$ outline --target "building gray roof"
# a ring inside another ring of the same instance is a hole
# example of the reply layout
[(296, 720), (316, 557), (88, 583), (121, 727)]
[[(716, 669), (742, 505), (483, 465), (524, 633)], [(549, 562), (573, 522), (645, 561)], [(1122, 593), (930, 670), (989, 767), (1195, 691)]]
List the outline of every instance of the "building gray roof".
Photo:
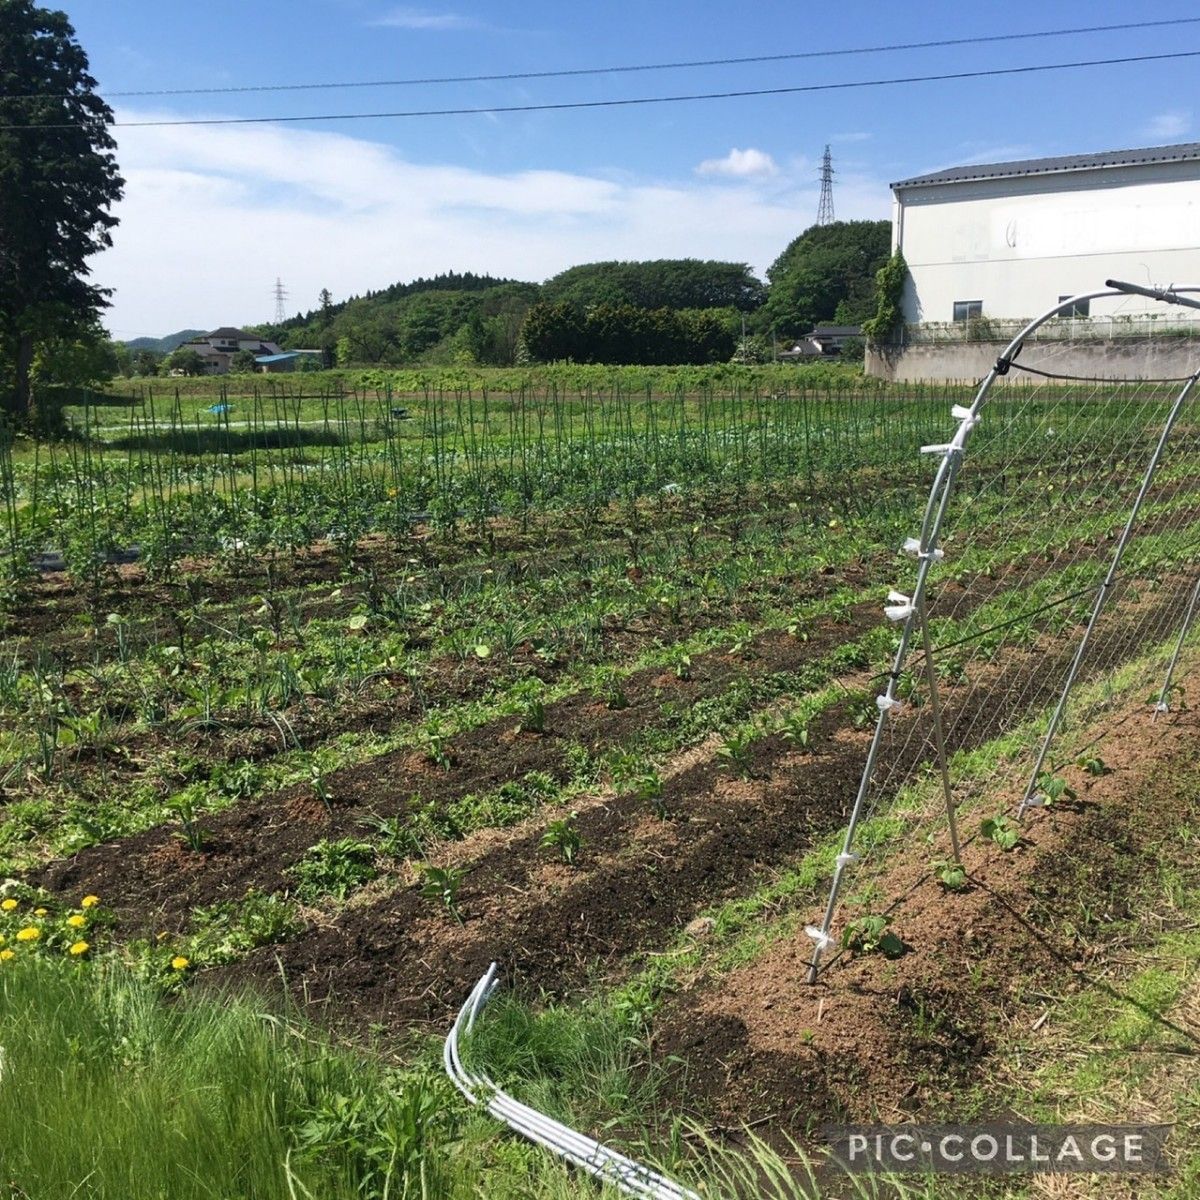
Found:
[(891, 183), (893, 191), (916, 186), (943, 184), (967, 181), (1058, 173), (1101, 168), (1179, 161), (1200, 160), (1200, 141), (1175, 145), (1130, 149), (955, 167)]
[(254, 359), (257, 364), (268, 364), (292, 360), (299, 357), (301, 352), (297, 351), (290, 351), (258, 356)]

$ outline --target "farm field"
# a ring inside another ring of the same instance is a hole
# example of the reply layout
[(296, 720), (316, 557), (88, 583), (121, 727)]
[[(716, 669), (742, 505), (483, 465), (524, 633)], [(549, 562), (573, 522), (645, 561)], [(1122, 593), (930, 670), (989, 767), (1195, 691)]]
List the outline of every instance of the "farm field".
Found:
[[(1083, 802), (1035, 814), (1023, 850), (977, 837), (963, 862), (975, 883), (960, 896), (928, 879), (930, 854), (944, 852), (921, 666), (907, 671), (860, 848), (870, 850), (846, 913), (909, 912), (903, 958), (843, 954), (823, 978), (819, 1017), (801, 981), (812, 945), (801, 929), (819, 916), (898, 640), (881, 608), (916, 568), (899, 550), (916, 531), (937, 463), (919, 447), (947, 440), (964, 388), (881, 388), (752, 370), (731, 378), (289, 379), (234, 394), (202, 381), (139, 389), (67, 410), (76, 435), (55, 444), (3, 446), (3, 651), (0, 655), (0, 877), (14, 906), (0, 988), (23, 962), (83, 1011), (105, 971), (132, 1011), (162, 991), (179, 1007), (246, 987), (325, 1029), (343, 1110), (315, 1115), (317, 1079), (303, 1084), (294, 1180), (264, 1159), (254, 1195), (579, 1195), (582, 1185), (457, 1108), (430, 1050), (492, 960), (517, 998), (497, 1004), (474, 1049), (513, 1088), (686, 1174), (707, 1160), (736, 1171), (721, 1135), (753, 1121), (760, 1167), (833, 1114), (931, 1110), (947, 1080), (1016, 1102), (997, 1073), (1015, 1043), (998, 1032), (1038, 970), (1065, 988), (1064, 959), (1157, 902), (1130, 882), (1155, 854), (1176, 872), (1174, 917), (1163, 919), (1161, 1014), (1185, 1001), (1195, 980), (1169, 959), (1196, 901), (1193, 835), (1149, 817), (1171, 779), (1196, 809), (1195, 716), (1185, 707), (1151, 726), (1146, 697), (1195, 582), (1200, 540), (1200, 424), (1187, 417), (1177, 429), (1084, 667), (1072, 743), (1094, 748), (1056, 767)], [(973, 440), (933, 580), (930, 621), (948, 750), (970, 832), (1024, 786), (1019, 771), (1056, 696), (1166, 412), (1161, 388), (1009, 385), (996, 390)], [(979, 944), (970, 988), (949, 967), (948, 905)], [(1016, 909), (1058, 939), (1039, 959), (1004, 913)], [(1148, 746), (1113, 733), (1138, 727), (1161, 740), (1161, 773)], [(1061, 889), (1037, 882), (1042, 865), (1069, 859)], [(1125, 889), (1129, 900), (1110, 921), (1090, 914)], [(1143, 787), (1123, 816), (1118, 781)]]

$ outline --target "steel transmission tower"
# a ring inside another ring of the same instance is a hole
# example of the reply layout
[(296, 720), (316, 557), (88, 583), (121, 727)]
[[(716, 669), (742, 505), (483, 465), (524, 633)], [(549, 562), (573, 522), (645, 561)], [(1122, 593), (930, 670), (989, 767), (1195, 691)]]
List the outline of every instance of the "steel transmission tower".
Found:
[(831, 223), (835, 220), (833, 198), (833, 172), (830, 144), (825, 144), (821, 173), (821, 190), (817, 218), (817, 225), (826, 225)]
[(288, 297), (288, 293), (281, 280), (278, 276), (274, 287), (275, 309), (275, 315), (274, 320), (275, 324), (281, 324), (286, 318), (286, 311), (285, 304)]

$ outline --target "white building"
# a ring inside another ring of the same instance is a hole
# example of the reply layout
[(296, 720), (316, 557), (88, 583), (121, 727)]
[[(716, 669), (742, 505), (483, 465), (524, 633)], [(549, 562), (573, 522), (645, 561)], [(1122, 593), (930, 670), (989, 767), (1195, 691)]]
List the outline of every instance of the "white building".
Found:
[[(910, 273), (903, 306), (906, 323), (953, 322), (979, 317), (1005, 320), (1036, 316), (1067, 296), (1102, 288), (1108, 277), (1153, 287), (1200, 282), (1200, 142), (1179, 145), (959, 167), (894, 183), (893, 248), (903, 251)], [(1121, 297), (1095, 301), (1079, 317), (1127, 316), (1163, 308), (1148, 299)], [(1195, 310), (1176, 310), (1171, 321), (1199, 317)]]

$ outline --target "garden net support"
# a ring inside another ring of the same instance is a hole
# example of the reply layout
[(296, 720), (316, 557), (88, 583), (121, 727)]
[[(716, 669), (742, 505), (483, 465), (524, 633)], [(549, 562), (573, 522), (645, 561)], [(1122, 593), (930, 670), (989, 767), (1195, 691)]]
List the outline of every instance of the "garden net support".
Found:
[(1189, 599), (1187, 608), (1171, 658), (1169, 662), (1152, 719), (1156, 721), (1160, 713), (1170, 712), (1170, 698), (1173, 685), (1173, 677), (1186, 640), (1191, 628), (1200, 600), (1200, 577), (1198, 577)]
[[(1054, 369), (1063, 345), (1026, 339), (1042, 324), (1080, 301), (1129, 296), (1135, 289), (1115, 285), (1068, 299), (1028, 324), (1013, 338), (976, 390), (971, 406), (952, 407), (958, 425), (949, 441), (920, 448), (938, 459), (919, 532), (901, 547), (917, 563), (913, 584), (895, 583), (884, 614), (900, 627), (866, 758), (835, 865), (823, 919), (805, 930), (815, 942), (807, 981), (816, 982), (823, 956), (834, 946), (839, 903), (878, 905), (880, 858), (869, 853), (880, 842), (923, 835), (933, 847), (948, 836), (950, 860), (960, 862), (962, 841), (954, 816), (1016, 770), (1031, 783), (1010, 802), (1019, 813), (1063, 748), (1064, 736), (1088, 706), (1100, 709), (1133, 660), (1178, 658), (1198, 604), (1195, 568), (1200, 548), (1200, 423), (1190, 419), (1199, 371), (1166, 379), (1082, 379)], [(1189, 286), (1149, 295), (1156, 302), (1200, 307)], [(852, 872), (857, 894), (841, 900)]]

